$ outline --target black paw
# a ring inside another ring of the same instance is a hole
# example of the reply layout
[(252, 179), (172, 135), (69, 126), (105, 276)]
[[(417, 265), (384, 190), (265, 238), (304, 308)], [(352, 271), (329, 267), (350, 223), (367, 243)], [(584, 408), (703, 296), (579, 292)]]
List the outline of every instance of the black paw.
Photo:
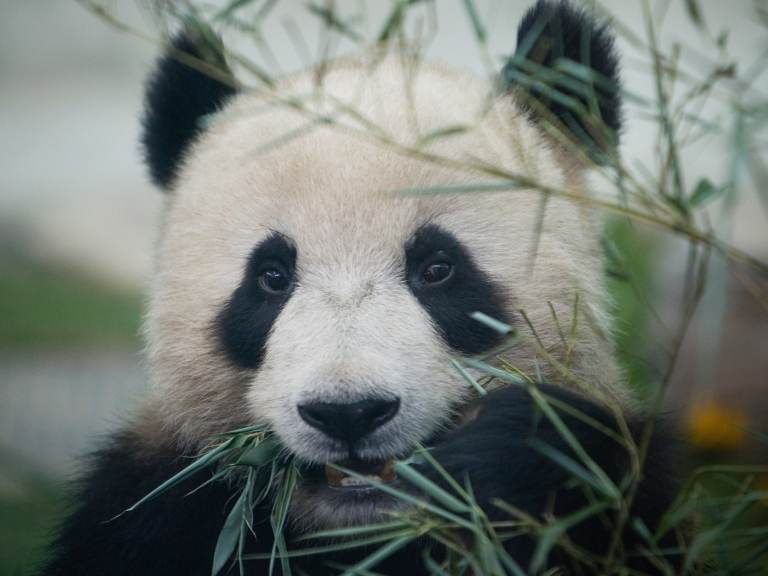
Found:
[[(572, 474), (552, 457), (553, 450), (578, 463), (578, 456), (550, 418), (545, 415), (526, 389), (516, 386), (490, 392), (472, 408), (469, 421), (446, 435), (432, 448), (431, 455), (462, 485), (468, 484), (479, 502), (490, 516), (499, 516), (502, 511), (493, 503), (497, 498), (533, 514), (541, 513), (553, 491), (557, 491), (571, 479)], [(589, 453), (593, 453), (608, 469), (609, 476), (619, 476), (624, 462), (628, 465), (626, 450), (612, 438), (601, 431), (557, 407), (560, 402), (606, 427), (617, 429), (612, 416), (596, 404), (557, 387), (540, 385), (537, 390), (556, 401), (548, 403), (550, 407), (572, 435)], [(441, 475), (425, 463), (420, 470), (437, 480)]]
[[(541, 385), (536, 389), (548, 399), (549, 414), (545, 413), (526, 388), (511, 387), (489, 393), (470, 411), (471, 417), (468, 422), (445, 435), (430, 451), (435, 460), (461, 485), (470, 488), (475, 499), (491, 520), (511, 520), (510, 507), (543, 522), (572, 514), (599, 500), (605, 503), (603, 511), (585, 519), (568, 531), (569, 540), (594, 554), (604, 554), (614, 532), (613, 526), (632, 473), (630, 453), (621, 435), (621, 428), (612, 414), (598, 404), (557, 387)], [(644, 475), (647, 480), (641, 483), (636, 494), (632, 514), (641, 517), (648, 527), (656, 526), (675, 494), (670, 467), (667, 433), (659, 429), (651, 446)], [(536, 544), (535, 537), (520, 536), (506, 541), (508, 552), (522, 565), (528, 564)], [(432, 465), (424, 463), (419, 466), (420, 471), (450, 491), (450, 486)], [(628, 526), (623, 533), (624, 549), (636, 549), (641, 543), (632, 529)], [(642, 428), (643, 422), (629, 422), (630, 428), (637, 435)], [(559, 560), (550, 558), (550, 565), (561, 565)]]

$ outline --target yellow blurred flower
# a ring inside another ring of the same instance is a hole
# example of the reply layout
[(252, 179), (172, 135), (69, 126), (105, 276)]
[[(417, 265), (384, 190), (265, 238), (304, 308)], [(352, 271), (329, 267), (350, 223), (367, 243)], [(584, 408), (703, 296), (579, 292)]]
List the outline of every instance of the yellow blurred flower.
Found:
[(716, 402), (697, 403), (690, 411), (688, 419), (688, 431), (691, 442), (697, 448), (708, 450), (732, 450), (740, 447), (745, 443), (746, 437), (747, 417), (741, 410), (723, 405)]

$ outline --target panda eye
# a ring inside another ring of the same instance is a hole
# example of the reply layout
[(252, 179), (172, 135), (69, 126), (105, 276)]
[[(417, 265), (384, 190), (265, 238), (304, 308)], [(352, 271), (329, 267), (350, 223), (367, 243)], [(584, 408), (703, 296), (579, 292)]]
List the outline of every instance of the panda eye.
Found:
[(441, 284), (445, 282), (452, 277), (454, 269), (454, 265), (446, 260), (440, 260), (429, 263), (425, 267), (421, 275), (421, 280), (424, 285), (433, 286)]
[(261, 270), (258, 275), (258, 281), (259, 287), (267, 293), (276, 294), (283, 294), (290, 286), (291, 282), (289, 273), (281, 266), (274, 263), (270, 263)]

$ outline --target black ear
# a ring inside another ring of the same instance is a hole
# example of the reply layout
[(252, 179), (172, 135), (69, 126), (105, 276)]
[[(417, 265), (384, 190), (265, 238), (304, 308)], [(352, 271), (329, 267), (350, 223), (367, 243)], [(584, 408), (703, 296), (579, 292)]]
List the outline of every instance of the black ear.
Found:
[(167, 189), (171, 187), (185, 152), (203, 129), (204, 117), (216, 111), (236, 93), (235, 81), (225, 62), (221, 43), (211, 32), (186, 30), (176, 36), (166, 53), (159, 61), (147, 84), (145, 99), (142, 142), (147, 163), (152, 180), (161, 187)]
[(540, 0), (527, 13), (519, 26), (516, 51), (505, 66), (501, 75), (504, 88), (516, 94), (529, 114), (537, 121), (545, 120), (587, 147), (591, 153), (609, 151), (617, 145), (622, 122), (619, 64), (614, 45), (614, 36), (605, 23), (601, 23), (584, 10), (573, 6), (566, 0)]

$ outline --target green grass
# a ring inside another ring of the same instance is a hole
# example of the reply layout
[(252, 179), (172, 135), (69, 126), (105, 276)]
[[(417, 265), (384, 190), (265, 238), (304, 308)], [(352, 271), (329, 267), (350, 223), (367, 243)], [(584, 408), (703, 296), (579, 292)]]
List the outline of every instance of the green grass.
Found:
[(0, 490), (0, 574), (10, 576), (28, 574), (42, 558), (42, 551), (49, 540), (52, 528), (64, 510), (65, 504), (61, 490), (52, 484), (38, 478), (25, 477), (20, 480), (14, 478), (14, 490), (11, 494)]
[(39, 347), (53, 347), (119, 343), (135, 345), (138, 340), (141, 312), (141, 296), (128, 290), (112, 287), (105, 283), (68, 271), (23, 261), (0, 262), (0, 335), (0, 347), (5, 349)]

